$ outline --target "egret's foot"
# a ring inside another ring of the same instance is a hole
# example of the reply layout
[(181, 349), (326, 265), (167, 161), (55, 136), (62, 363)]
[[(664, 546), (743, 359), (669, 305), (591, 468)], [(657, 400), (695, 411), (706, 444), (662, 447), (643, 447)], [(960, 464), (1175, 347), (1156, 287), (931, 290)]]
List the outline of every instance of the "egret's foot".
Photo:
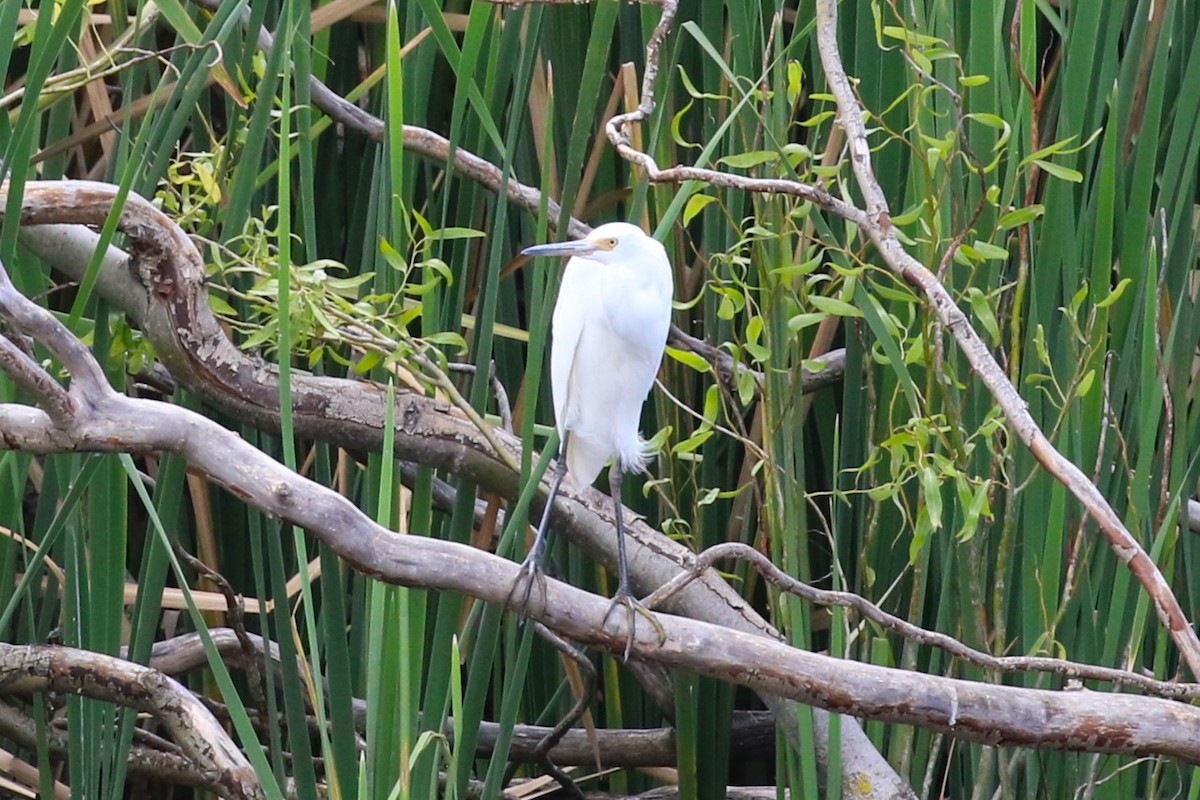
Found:
[[(546, 595), (546, 578), (539, 559), (531, 553), (522, 564), (505, 603), (505, 608), (511, 608), (520, 616), (523, 625), (528, 615), (530, 601), (534, 586), (537, 586), (544, 606)], [(519, 593), (521, 597), (520, 606), (515, 605), (513, 601)]]
[(603, 625), (607, 626), (608, 620), (616, 606), (625, 606), (629, 631), (623, 656), (623, 660), (627, 662), (631, 652), (632, 644), (636, 636), (636, 618), (638, 613), (647, 619), (654, 628), (658, 636), (660, 645), (667, 639), (666, 634), (662, 625), (657, 619), (655, 614), (640, 602), (628, 591), (619, 590), (613, 598), (604, 618)]

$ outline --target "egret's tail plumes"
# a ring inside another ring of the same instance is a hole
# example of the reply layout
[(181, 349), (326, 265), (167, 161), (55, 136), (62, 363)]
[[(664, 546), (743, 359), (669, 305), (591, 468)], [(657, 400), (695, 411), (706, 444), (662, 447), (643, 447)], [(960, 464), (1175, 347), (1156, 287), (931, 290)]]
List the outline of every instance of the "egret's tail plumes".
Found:
[[(571, 434), (566, 455), (568, 470), (565, 481), (576, 489), (592, 485), (606, 464), (613, 456), (608, 445), (589, 438), (576, 431)], [(636, 446), (616, 455), (624, 472), (640, 472), (655, 455), (653, 448), (644, 440), (638, 437), (636, 441)]]
[(566, 481), (576, 488), (582, 488), (593, 484), (611, 455), (605, 447), (575, 432), (568, 443), (566, 458), (568, 467)]

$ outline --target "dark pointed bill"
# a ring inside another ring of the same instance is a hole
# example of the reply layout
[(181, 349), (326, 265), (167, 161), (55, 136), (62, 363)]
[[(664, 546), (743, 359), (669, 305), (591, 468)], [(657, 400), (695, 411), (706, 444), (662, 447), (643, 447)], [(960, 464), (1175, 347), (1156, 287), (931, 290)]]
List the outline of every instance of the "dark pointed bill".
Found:
[(585, 256), (596, 252), (599, 248), (594, 244), (584, 240), (545, 244), (528, 247), (522, 250), (522, 254), (529, 256)]

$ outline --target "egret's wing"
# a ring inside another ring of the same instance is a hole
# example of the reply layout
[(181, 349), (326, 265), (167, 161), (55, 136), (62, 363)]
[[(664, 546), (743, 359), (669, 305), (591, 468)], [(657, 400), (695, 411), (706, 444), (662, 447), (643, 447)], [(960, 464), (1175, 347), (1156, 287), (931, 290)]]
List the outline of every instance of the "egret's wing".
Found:
[(612, 453), (611, 446), (588, 431), (584, 405), (595, 400), (594, 378), (601, 367), (596, 362), (597, 351), (603, 351), (603, 333), (597, 325), (601, 306), (600, 295), (605, 266), (589, 259), (573, 256), (565, 267), (552, 320), (551, 379), (556, 425), (562, 438), (571, 430), (567, 449), (568, 479), (574, 486), (591, 485)]
[(568, 261), (564, 270), (552, 319), (551, 366), (551, 384), (556, 423), (561, 437), (569, 425), (571, 414), (570, 377), (582, 333), (589, 316), (593, 313), (601, 265), (588, 259), (573, 257)]
[(639, 262), (631, 269), (625, 265), (616, 266), (609, 274), (604, 290), (602, 307), (608, 341), (604, 345), (610, 353), (620, 353), (619, 358), (612, 359), (595, 394), (608, 396), (600, 401), (601, 417), (607, 425), (606, 437), (611, 443), (611, 453), (618, 456), (623, 469), (638, 470), (645, 464), (647, 452), (638, 430), (642, 407), (654, 383), (662, 358), (670, 324), (672, 283), (669, 263), (663, 253), (660, 258)]

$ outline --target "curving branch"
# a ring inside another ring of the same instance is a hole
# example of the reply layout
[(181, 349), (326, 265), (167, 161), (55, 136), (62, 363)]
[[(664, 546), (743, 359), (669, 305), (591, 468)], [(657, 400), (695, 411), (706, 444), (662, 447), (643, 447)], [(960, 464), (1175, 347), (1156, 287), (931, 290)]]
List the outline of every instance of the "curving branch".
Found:
[[(157, 671), (134, 663), (92, 652), (59, 646), (24, 646), (0, 644), (0, 695), (6, 696), (50, 691), (75, 694), (135, 709), (152, 715), (167, 729), (192, 764), (166, 754), (142, 753), (147, 770), (165, 777), (180, 777), (211, 789), (224, 798), (265, 798), (254, 769), (208, 710), (181, 684)], [(0, 727), (20, 738), (24, 725), (22, 713), (6, 704), (0, 704)]]
[(1050, 657), (1028, 656), (997, 656), (971, 647), (947, 634), (922, 628), (881, 608), (860, 595), (849, 592), (819, 589), (791, 576), (773, 564), (768, 557), (750, 545), (733, 541), (709, 547), (695, 557), (691, 573), (681, 573), (643, 600), (647, 607), (654, 608), (719, 561), (735, 558), (747, 561), (772, 585), (817, 605), (853, 609), (864, 618), (913, 642), (939, 648), (953, 657), (994, 673), (1041, 672), (1062, 675), (1069, 678), (1109, 682), (1119, 685), (1134, 687), (1153, 695), (1180, 700), (1200, 700), (1200, 684), (1162, 681), (1136, 672)]

